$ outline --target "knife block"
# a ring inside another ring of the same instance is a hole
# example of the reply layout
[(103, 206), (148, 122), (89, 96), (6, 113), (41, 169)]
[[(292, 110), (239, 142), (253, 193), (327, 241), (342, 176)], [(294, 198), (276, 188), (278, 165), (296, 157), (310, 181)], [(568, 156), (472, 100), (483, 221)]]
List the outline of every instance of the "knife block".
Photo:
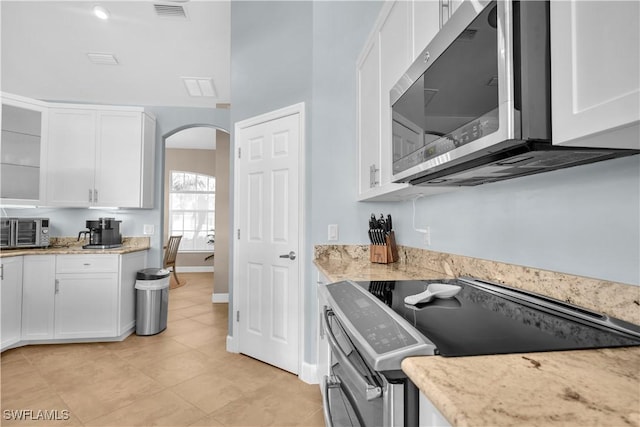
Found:
[(370, 245), (370, 262), (375, 263), (387, 264), (395, 262), (399, 259), (397, 247), (395, 240), (395, 236), (392, 230), (386, 237), (386, 245)]

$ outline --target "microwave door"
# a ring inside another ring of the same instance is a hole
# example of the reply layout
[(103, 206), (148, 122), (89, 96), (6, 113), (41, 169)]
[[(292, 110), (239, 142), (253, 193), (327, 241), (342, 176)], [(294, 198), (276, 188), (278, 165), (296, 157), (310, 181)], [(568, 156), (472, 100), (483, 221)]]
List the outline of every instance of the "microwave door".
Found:
[(0, 247), (5, 248), (12, 246), (12, 241), (14, 222), (11, 218), (2, 218), (0, 221)]
[(38, 241), (38, 237), (40, 233), (40, 229), (39, 222), (34, 220), (24, 221), (18, 220), (15, 224), (15, 247), (27, 247), (34, 246)]
[[(434, 170), (500, 143), (507, 144), (517, 137), (519, 129), (515, 128), (514, 92), (512, 54), (511, 2), (491, 2), (477, 14), (471, 4), (465, 2), (436, 37), (410, 69), (401, 82), (412, 81), (412, 85), (401, 94), (393, 105), (393, 181), (405, 182), (415, 175), (430, 169)], [(392, 101), (398, 92), (399, 82), (391, 93)]]

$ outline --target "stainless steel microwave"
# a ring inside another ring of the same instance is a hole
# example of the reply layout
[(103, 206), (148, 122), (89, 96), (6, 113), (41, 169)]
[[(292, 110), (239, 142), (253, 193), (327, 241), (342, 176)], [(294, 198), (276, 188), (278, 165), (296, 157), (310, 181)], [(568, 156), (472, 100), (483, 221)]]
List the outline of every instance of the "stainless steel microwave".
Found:
[(7, 218), (0, 218), (0, 248), (4, 249), (48, 247), (50, 245), (49, 230), (49, 218)]
[(472, 0), (463, 2), (390, 92), (392, 111), (392, 181), (427, 186), (471, 186), (638, 153), (638, 151), (558, 146), (552, 145), (551, 106), (551, 75), (549, 13), (549, 1), (501, 1)]

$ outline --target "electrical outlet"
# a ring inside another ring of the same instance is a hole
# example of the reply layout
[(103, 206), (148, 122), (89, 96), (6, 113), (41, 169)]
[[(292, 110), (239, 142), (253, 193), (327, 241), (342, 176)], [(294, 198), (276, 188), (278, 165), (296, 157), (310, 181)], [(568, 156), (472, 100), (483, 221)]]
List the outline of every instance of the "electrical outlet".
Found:
[(154, 225), (152, 224), (144, 224), (143, 229), (143, 234), (146, 235), (153, 235), (154, 233)]
[(337, 241), (338, 239), (338, 225), (336, 224), (329, 224), (328, 227), (328, 241)]
[(431, 227), (427, 226), (424, 231), (424, 244), (428, 246), (432, 245), (431, 244), (431, 237), (430, 228)]

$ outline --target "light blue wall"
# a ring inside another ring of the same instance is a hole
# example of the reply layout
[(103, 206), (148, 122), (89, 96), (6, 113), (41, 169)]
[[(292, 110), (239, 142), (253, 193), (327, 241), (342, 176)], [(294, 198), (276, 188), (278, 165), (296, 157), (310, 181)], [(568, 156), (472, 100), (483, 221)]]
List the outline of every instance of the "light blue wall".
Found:
[[(143, 225), (152, 224), (155, 228), (155, 233), (151, 238), (151, 249), (149, 253), (148, 260), (150, 266), (160, 266), (162, 262), (162, 254), (163, 236), (161, 236), (163, 220), (162, 192), (164, 160), (164, 137), (178, 129), (195, 125), (211, 126), (228, 131), (230, 122), (228, 109), (191, 108), (179, 107), (146, 107), (145, 109), (156, 117), (155, 191), (154, 209), (126, 209), (109, 211), (83, 208), (48, 208), (26, 209), (4, 209), (7, 216), (25, 216), (47, 217), (51, 218), (51, 237), (64, 237), (77, 236), (79, 231), (85, 229), (85, 221), (89, 219), (97, 219), (101, 217), (112, 217), (122, 221), (121, 232), (124, 236), (143, 236)], [(112, 167), (117, 170), (119, 164)]]

